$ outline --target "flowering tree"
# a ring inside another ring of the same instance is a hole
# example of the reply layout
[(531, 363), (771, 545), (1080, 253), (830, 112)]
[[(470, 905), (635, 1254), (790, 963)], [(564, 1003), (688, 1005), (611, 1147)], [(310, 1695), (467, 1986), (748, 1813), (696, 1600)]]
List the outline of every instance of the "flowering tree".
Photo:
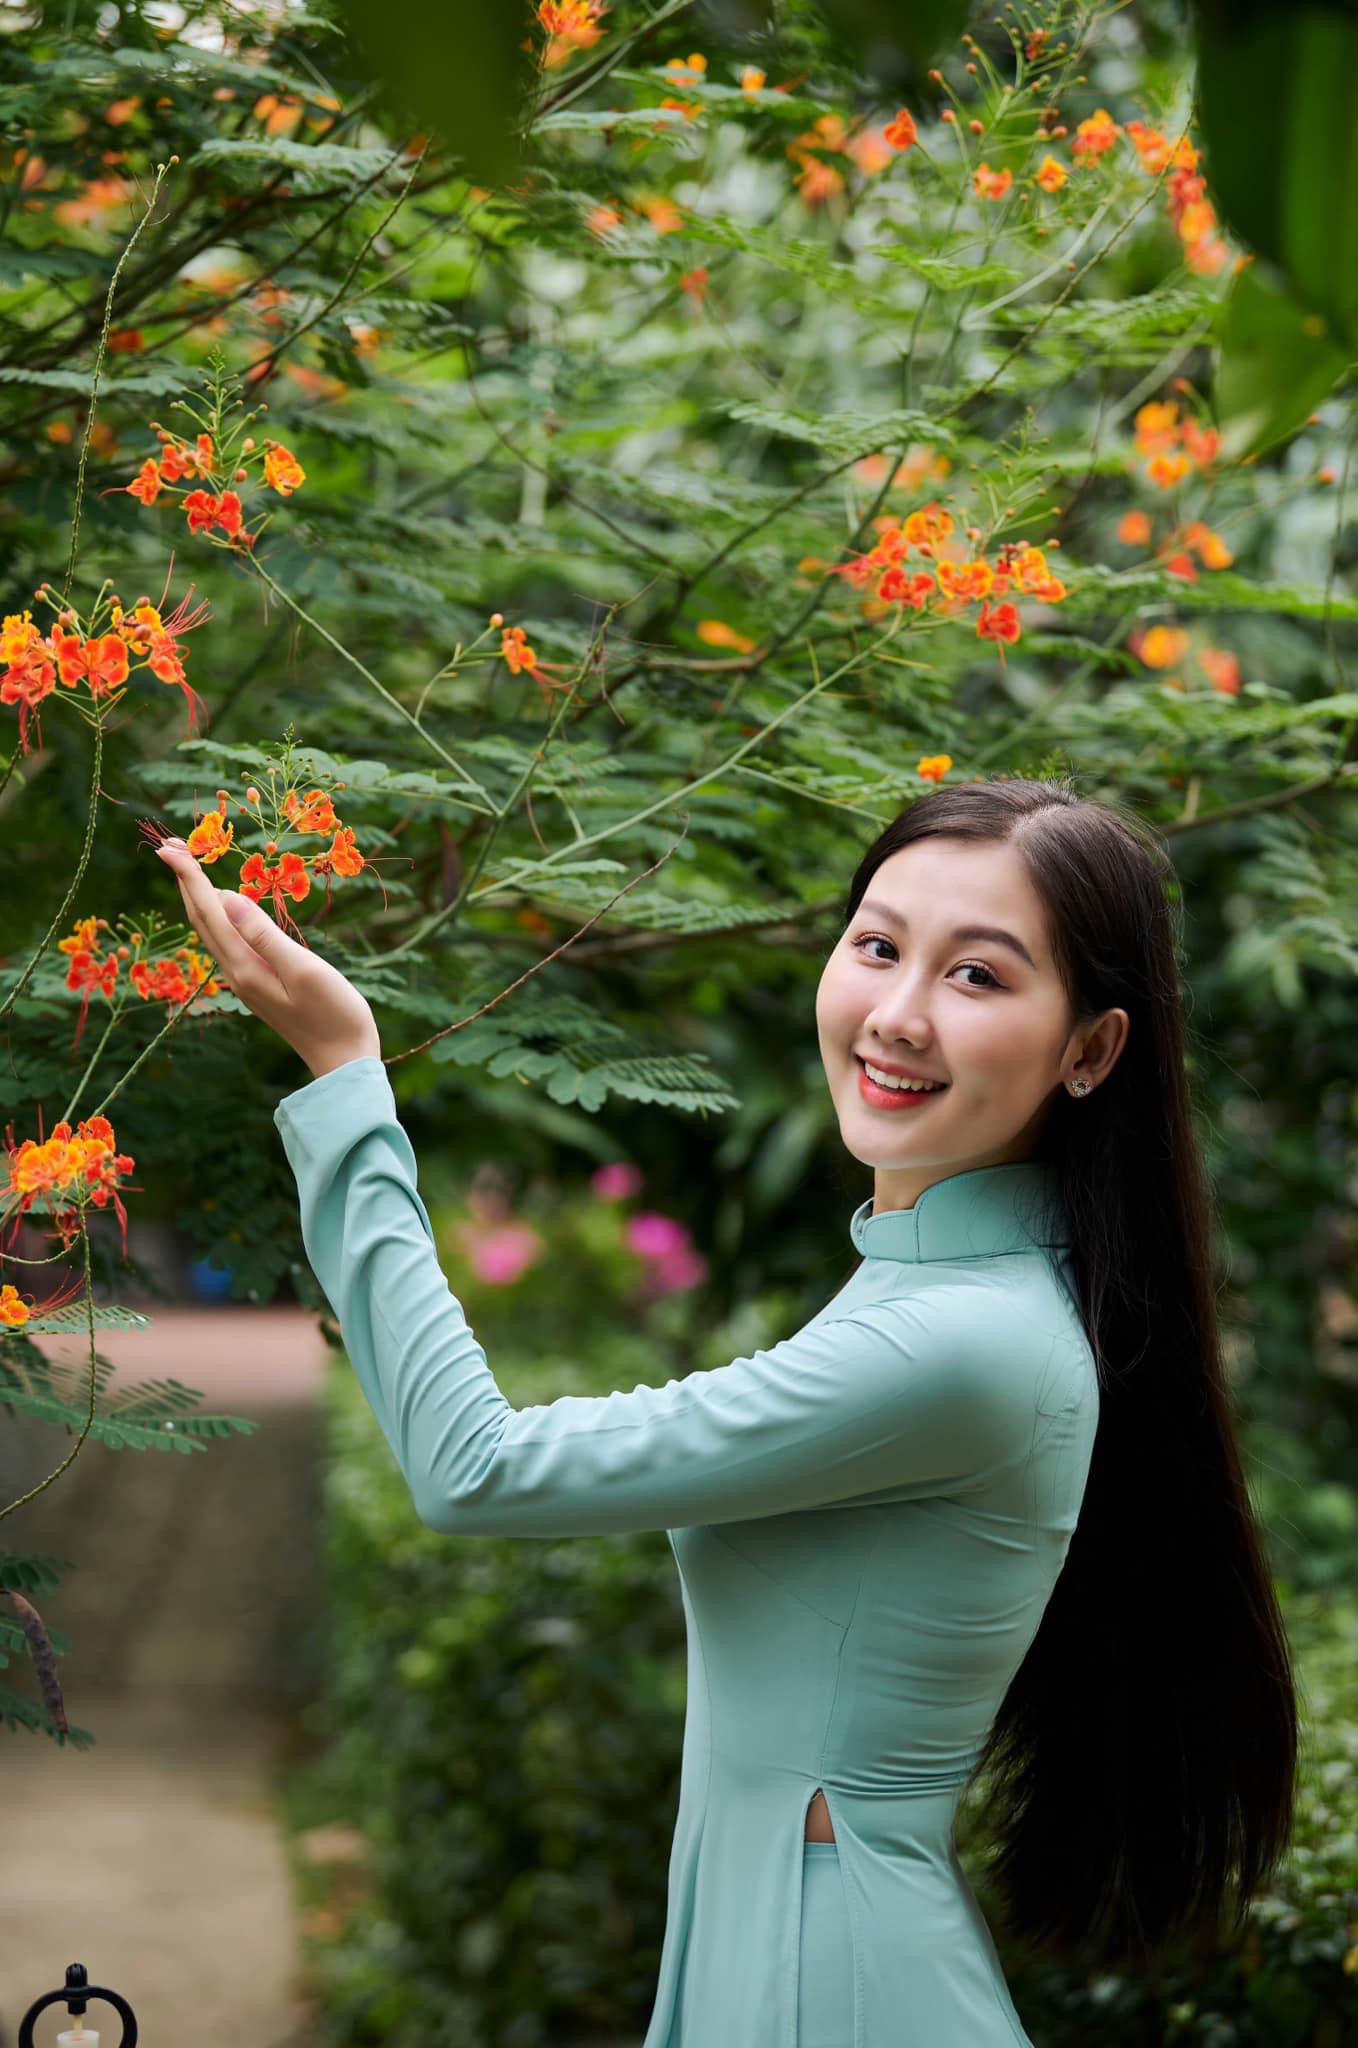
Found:
[[(800, 954), (824, 950), (855, 849), (917, 791), (948, 777), (1067, 770), (1149, 814), (1185, 852), (1229, 829), (1236, 882), (1257, 906), (1242, 975), (1350, 977), (1354, 961), (1353, 698), (1340, 651), (1358, 606), (1341, 567), (1349, 415), (1332, 397), (1258, 453), (1216, 408), (1219, 335), (1248, 254), (1224, 229), (1191, 113), (1191, 79), (1126, 12), (1069, 5), (977, 21), (903, 97), (880, 101), (808, 4), (761, 38), (696, 48), (691, 9), (545, 0), (536, 11), (522, 161), (509, 182), (481, 185), (442, 139), (384, 134), (346, 42), (319, 23), (191, 4), (173, 28), (127, 4), (9, 38), (23, 77), (4, 172), (4, 466), (16, 513), (0, 536), (9, 591), (0, 643), (0, 812), (8, 828), (0, 1007), (8, 1035), (0, 1400), (81, 1430), (56, 1479), (89, 1436), (196, 1447), (234, 1419), (193, 1417), (191, 1390), (99, 1402), (98, 1328), (128, 1313), (95, 1299), (90, 1209), (124, 1207), (133, 1168), (275, 1193), (233, 1205), (231, 1240), (243, 1290), (272, 1289), (288, 1263), (266, 1119), (212, 1110), (266, 1101), (268, 1059), (216, 965), (188, 942), (138, 856), (167, 833), (340, 966), (383, 1015), (389, 1066), (448, 1082), (451, 1066), (519, 1080), (565, 1109), (726, 1111), (738, 1104), (712, 1057), (652, 1002), (657, 961), (682, 999), (694, 957), (797, 987)], [(77, 1323), (90, 1340), (86, 1379), (64, 1381), (30, 1340)], [(165, 1075), (207, 1105), (189, 1133), (165, 1104)], [(76, 1248), (82, 1269), (44, 1295), (41, 1268)], [(38, 1725), (13, 1692), (0, 1713)]]

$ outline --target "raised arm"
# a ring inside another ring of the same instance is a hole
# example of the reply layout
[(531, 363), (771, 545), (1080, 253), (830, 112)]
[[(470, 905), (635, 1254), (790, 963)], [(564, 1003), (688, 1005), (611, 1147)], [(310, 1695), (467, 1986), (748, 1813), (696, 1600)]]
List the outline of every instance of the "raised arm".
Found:
[(899, 1499), (970, 1490), (991, 1467), (1023, 1455), (1033, 1436), (1032, 1375), (1007, 1345), (1022, 1348), (1022, 1334), (1006, 1334), (1002, 1307), (972, 1282), (935, 1279), (917, 1296), (822, 1313), (794, 1336), (719, 1368), (596, 1398), (570, 1396), (516, 1410), (504, 1397), (438, 1261), (430, 1220), (416, 1185), (416, 1162), (380, 1057), (363, 1057), (341, 1065), (281, 1100), (274, 1117), (298, 1183), (304, 1249), (340, 1325), (346, 1351), (427, 1525), (446, 1533), (550, 1537), (667, 1529), (832, 1505), (884, 1491)]

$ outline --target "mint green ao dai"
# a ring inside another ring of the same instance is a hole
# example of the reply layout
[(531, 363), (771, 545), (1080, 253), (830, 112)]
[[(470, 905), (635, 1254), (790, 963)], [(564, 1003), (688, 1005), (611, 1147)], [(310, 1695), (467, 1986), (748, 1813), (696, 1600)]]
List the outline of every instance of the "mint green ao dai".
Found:
[(931, 1186), (911, 1208), (873, 1215), (866, 1200), (849, 1219), (861, 1263), (841, 1290), (791, 1337), (720, 1367), (654, 1386), (515, 1409), (503, 1395), (440, 1267), (413, 1155), (381, 1060), (365, 1056), (333, 1070), (281, 1100), (274, 1116), (299, 1187), (302, 1239), (359, 1379), (426, 1524), (449, 1535), (560, 1538), (666, 1530), (678, 1569), (689, 1642), (687, 1712), (664, 1945), (645, 2048), (797, 2048), (805, 1813), (820, 1789), (832, 1819), (845, 1928), (840, 2048), (1006, 2048), (1027, 2041), (952, 1837), (958, 1798), (1062, 1568), (1085, 1487), (1099, 1407), (1092, 1355), (1070, 1295), (1050, 1167), (1033, 1161), (961, 1172)]

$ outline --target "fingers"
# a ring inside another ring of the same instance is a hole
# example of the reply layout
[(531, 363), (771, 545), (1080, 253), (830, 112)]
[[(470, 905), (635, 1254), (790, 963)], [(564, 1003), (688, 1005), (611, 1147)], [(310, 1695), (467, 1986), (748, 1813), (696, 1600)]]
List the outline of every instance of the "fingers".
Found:
[[(175, 872), (189, 921), (222, 970), (237, 994), (248, 1003), (252, 979), (283, 994), (281, 979), (274, 968), (249, 941), (248, 935), (237, 930), (225, 911), (221, 892), (203, 872), (198, 862), (180, 842), (169, 841), (157, 850), (159, 858)], [(250, 906), (264, 924), (271, 923), (257, 905)]]

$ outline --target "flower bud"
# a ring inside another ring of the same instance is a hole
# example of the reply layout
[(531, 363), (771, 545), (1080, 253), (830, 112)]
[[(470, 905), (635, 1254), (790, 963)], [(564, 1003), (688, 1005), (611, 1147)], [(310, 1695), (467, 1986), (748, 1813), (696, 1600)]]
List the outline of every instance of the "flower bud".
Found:
[(976, 135), (980, 135), (984, 133), (984, 125), (982, 121), (978, 119), (974, 119), (969, 123), (970, 131)]
[(243, 466), (236, 469), (233, 473), (233, 482), (243, 482), (248, 480), (248, 470)]
[(253, 452), (256, 446), (256, 441), (254, 436), (247, 436), (242, 444), (242, 448), (243, 452), (248, 453)]
[(255, 786), (249, 786), (246, 791), (246, 801), (251, 804), (257, 806), (260, 801), (260, 792)]
[(491, 615), (489, 623), (492, 629), (501, 629), (504, 624), (503, 614), (497, 612)]

